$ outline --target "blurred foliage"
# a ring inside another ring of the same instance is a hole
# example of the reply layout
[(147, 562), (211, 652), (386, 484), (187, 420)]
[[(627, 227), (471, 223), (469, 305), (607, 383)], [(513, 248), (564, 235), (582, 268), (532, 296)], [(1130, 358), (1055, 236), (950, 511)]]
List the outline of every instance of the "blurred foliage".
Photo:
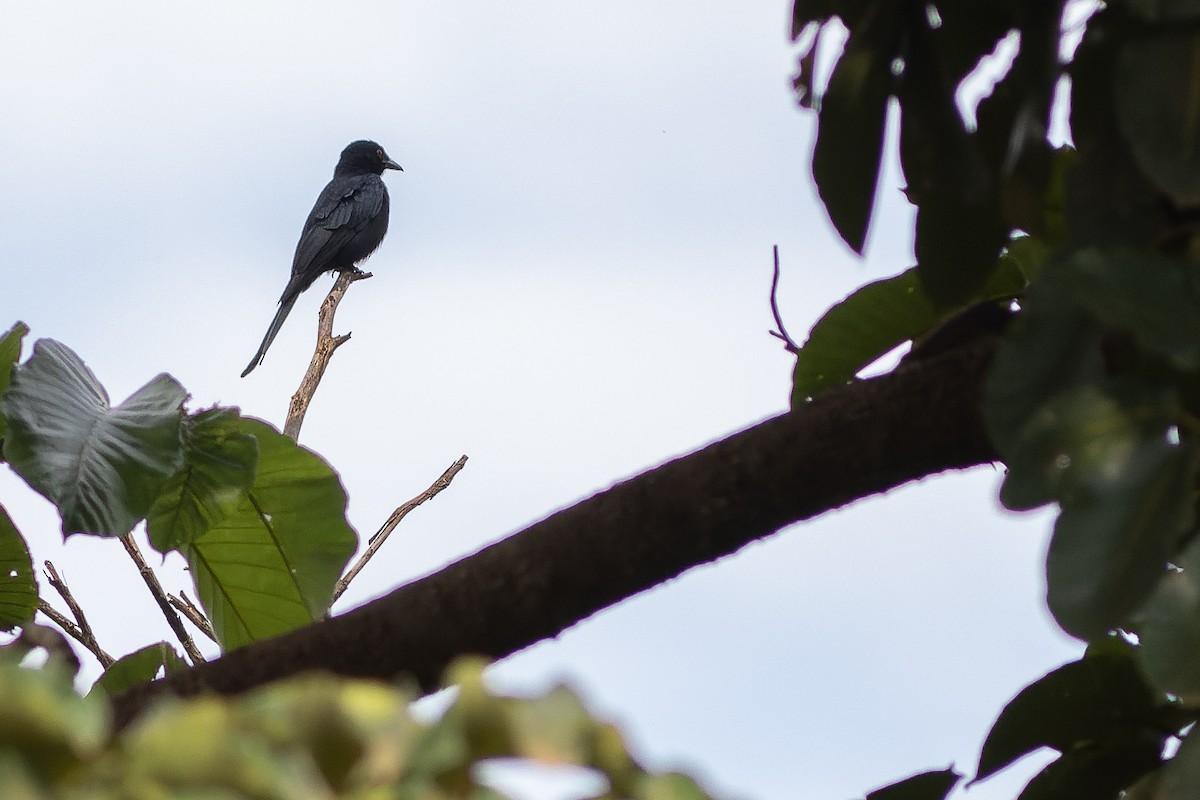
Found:
[[(818, 132), (812, 158), (813, 178), (835, 229), (857, 253), (865, 248), (887, 136), (897, 137), (906, 195), (916, 208), (915, 269), (858, 290), (820, 319), (798, 355), (793, 386), (794, 407), (827, 387), (850, 381), (874, 359), (905, 341), (921, 342), (996, 297), (996, 275), (1017, 275), (1012, 318), (997, 348), (983, 396), (986, 425), (1007, 469), (1000, 500), (1017, 511), (1055, 503), (1059, 509), (1046, 560), (1048, 608), (1063, 630), (1090, 644), (1087, 656), (1032, 683), (1004, 709), (985, 743), (975, 780), (982, 780), (1041, 747), (1054, 748), (1060, 755), (1027, 784), (1021, 799), (1200, 797), (1200, 743), (1189, 727), (1200, 714), (1200, 556), (1196, 507), (1200, 488), (1200, 115), (1200, 3), (1195, 0), (1126, 0), (1070, 4), (1091, 12), (1076, 24), (1076, 51), (1063, 46), (1066, 2), (1045, 0), (890, 2), (879, 0), (795, 0), (792, 31), (802, 44), (795, 87), (801, 106), (816, 111)], [(1047, 136), (1055, 94), (1069, 104), (1069, 147), (1051, 148)], [(1013, 60), (991, 59), (994, 88), (969, 79), (991, 55), (1003, 51)], [(826, 75), (816, 50), (845, 36), (845, 44)]]
[(709, 796), (694, 780), (678, 773), (650, 774), (638, 763), (615, 728), (593, 716), (571, 690), (561, 686), (533, 698), (499, 696), (484, 686), (481, 661), (463, 660), (450, 667), (446, 681), (456, 695), (446, 711), (433, 717), (411, 711), (414, 694), (387, 684), (308, 674), (231, 699), (211, 696), (185, 701), (163, 699), (122, 732), (112, 731), (104, 693), (81, 697), (74, 691), (69, 672), (56, 668), (28, 669), (0, 657), (0, 776), (6, 797), (53, 798), (276, 798), (280, 800), (490, 798), (505, 796), (487, 783), (486, 765), (513, 758), (548, 765), (571, 764), (586, 768), (608, 797), (654, 800), (703, 800)]
[[(197, 596), (224, 650), (301, 627), (324, 615), (332, 602), (334, 586), (357, 545), (357, 536), (346, 520), (347, 494), (329, 464), (262, 422), (241, 418), (236, 408), (213, 408), (190, 414), (184, 407), (187, 393), (170, 375), (159, 375), (119, 406), (112, 406), (103, 386), (75, 351), (54, 340), (37, 340), (27, 361), (17, 364), (26, 327), (19, 322), (0, 341), (0, 368), (7, 386), (0, 400), (4, 455), (14, 471), (59, 508), (64, 535), (124, 536), (145, 520), (151, 544), (162, 552), (179, 551), (187, 558)], [(9, 630), (30, 620), (39, 599), (27, 545), (0, 508), (0, 566), (6, 569), (0, 588), (0, 630)], [(99, 684), (113, 691), (153, 677), (161, 667), (173, 667), (178, 659), (156, 645), (120, 660)]]

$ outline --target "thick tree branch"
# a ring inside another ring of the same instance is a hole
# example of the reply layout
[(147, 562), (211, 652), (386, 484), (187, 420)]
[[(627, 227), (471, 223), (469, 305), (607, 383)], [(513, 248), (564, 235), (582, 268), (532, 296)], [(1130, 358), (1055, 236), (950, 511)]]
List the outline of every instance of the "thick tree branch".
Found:
[(452, 658), (469, 652), (500, 658), (557, 634), (606, 607), (736, 550), (789, 524), (941, 471), (978, 465), (995, 459), (979, 414), (980, 386), (993, 345), (990, 339), (924, 360), (914, 361), (885, 376), (832, 390), (794, 411), (766, 421), (616, 485), (445, 568), (344, 615), (234, 652), (181, 674), (132, 690), (116, 699), (117, 718), (128, 722), (154, 693), (239, 692), (304, 670), (323, 669), (347, 676), (387, 677), (409, 672), (425, 687), (433, 687)]

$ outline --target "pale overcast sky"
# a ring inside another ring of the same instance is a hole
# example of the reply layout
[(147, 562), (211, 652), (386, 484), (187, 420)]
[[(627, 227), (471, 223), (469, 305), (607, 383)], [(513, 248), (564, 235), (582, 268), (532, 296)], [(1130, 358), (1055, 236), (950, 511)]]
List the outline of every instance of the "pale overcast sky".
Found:
[[(350, 519), (364, 536), (464, 452), (472, 459), (450, 489), (411, 516), (338, 606), (344, 609), (454, 560), (600, 488), (786, 409), (791, 359), (768, 333), (771, 245), (780, 244), (784, 268), (780, 300), (791, 332), (800, 337), (824, 309), (860, 284), (909, 266), (911, 218), (890, 165), (866, 261), (853, 258), (828, 226), (808, 177), (814, 120), (792, 102), (789, 1), (421, 2), (23, 4), (9, 8), (0, 35), (0, 91), (7, 121), (0, 131), (0, 255), (7, 266), (0, 326), (18, 319), (77, 350), (118, 401), (162, 370), (174, 374), (192, 394), (192, 408), (227, 403), (278, 425), (311, 352), (316, 310), (328, 280), (304, 295), (260, 369), (239, 379), (273, 312), (303, 219), (346, 142), (374, 137), (406, 170), (385, 175), (392, 197), (391, 233), (339, 310), (338, 330), (355, 336), (338, 354), (309, 413), (301, 441), (337, 467), (351, 496)], [(1050, 518), (999, 513), (994, 498), (1000, 472), (990, 468), (931, 480), (793, 528), (587, 621), (559, 638), (508, 660), (493, 673), (504, 687), (540, 687), (565, 678), (623, 726), (651, 766), (692, 770), (718, 796), (767, 799), (852, 797), (912, 772), (955, 764), (970, 774), (981, 740), (1003, 703), (1028, 682), (1080, 652), (1044, 613), (1042, 563)], [(86, 607), (103, 645), (117, 655), (170, 635), (119, 545), (78, 536), (63, 548), (51, 508), (5, 469), (0, 496), (40, 559), (53, 558)], [(1022, 778), (1005, 776), (970, 790), (971, 799), (1011, 798)], [(187, 584), (173, 558), (164, 573), (171, 589)], [(556, 796), (570, 788), (539, 786), (533, 795)]]

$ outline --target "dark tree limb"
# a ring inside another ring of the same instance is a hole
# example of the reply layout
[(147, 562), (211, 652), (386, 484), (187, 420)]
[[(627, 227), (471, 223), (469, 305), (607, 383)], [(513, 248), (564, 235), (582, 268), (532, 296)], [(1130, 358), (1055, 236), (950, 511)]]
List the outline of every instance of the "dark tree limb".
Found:
[(171, 677), (133, 689), (116, 699), (117, 719), (127, 723), (155, 693), (195, 694), (206, 690), (231, 695), (305, 670), (324, 669), (341, 675), (386, 678), (408, 672), (425, 688), (434, 688), (448, 662), (469, 652), (499, 659), (559, 633), (604, 608), (769, 535), (787, 525), (938, 472), (982, 464), (996, 459), (979, 414), (981, 383), (994, 344), (987, 340), (927, 359), (912, 362), (887, 375), (831, 390), (792, 412), (768, 420), (628, 480), (553, 515), (508, 538), (346, 614), (239, 650)]

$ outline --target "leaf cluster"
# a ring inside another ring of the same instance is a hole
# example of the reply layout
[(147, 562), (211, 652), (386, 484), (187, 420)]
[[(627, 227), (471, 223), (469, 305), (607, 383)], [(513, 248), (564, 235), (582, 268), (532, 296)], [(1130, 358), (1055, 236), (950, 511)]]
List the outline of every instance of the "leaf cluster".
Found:
[(505, 759), (519, 759), (547, 765), (573, 765), (586, 769), (599, 797), (666, 800), (703, 800), (709, 796), (693, 779), (678, 773), (649, 773), (634, 759), (616, 728), (592, 715), (572, 690), (561, 686), (533, 698), (499, 696), (483, 685), (481, 661), (466, 659), (455, 664), (446, 676), (458, 695), (447, 710), (432, 719), (412, 712), (413, 693), (387, 684), (312, 675), (287, 680), (235, 699), (206, 697), (184, 702), (165, 699), (121, 732), (113, 732), (104, 695), (78, 696), (63, 669), (24, 669), (10, 659), (0, 658), (0, 733), (0, 781), (7, 797), (86, 798), (239, 797), (328, 800), (335, 798), (505, 798), (489, 781), (486, 766)]
[[(981, 332), (970, 321), (995, 320), (985, 332), (999, 341), (981, 402), (991, 438), (1007, 468), (1000, 501), (1014, 511), (1054, 504), (1059, 508), (1046, 560), (1047, 602), (1062, 629), (1090, 645), (1087, 657), (1045, 676), (1018, 695), (1002, 713), (984, 747), (976, 780), (984, 779), (1038, 747), (1053, 747), (1061, 755), (1027, 785), (1021, 798), (1196, 797), (1200, 792), (1200, 735), (1188, 728), (1200, 713), (1200, 287), (1200, 72), (1200, 1), (1123, 0), (1096, 5), (1071, 60), (1062, 62), (1064, 3), (1039, 0), (902, 2), (796, 0), (793, 31), (804, 43), (796, 83), (800, 103), (819, 114), (812, 173), (831, 220), (846, 243), (860, 253), (865, 245), (888, 127), (895, 126), (908, 196), (917, 209), (914, 269), (862, 288), (823, 316), (798, 354), (793, 386), (793, 406), (853, 376), (893, 347), (912, 341), (911, 359), (919, 359), (927, 342), (961, 344)], [(966, 109), (970, 77), (993, 52), (1013, 56), (989, 95)], [(1056, 86), (1069, 103), (1071, 148), (1054, 149), (1046, 142)], [(936, 772), (894, 785), (906, 797), (945, 797), (954, 787)], [(815, 55), (818, 44), (844, 30), (848, 38), (823, 87)]]
[[(0, 339), (0, 428), (4, 458), (18, 475), (59, 509), (64, 537), (82, 534), (112, 538), (126, 537), (144, 521), (151, 545), (161, 553), (178, 552), (186, 559), (198, 598), (218, 643), (226, 650), (291, 630), (323, 617), (332, 602), (335, 583), (357, 545), (357, 536), (345, 518), (347, 496), (335, 472), (319, 457), (259, 420), (242, 417), (235, 407), (187, 411), (185, 390), (170, 375), (159, 375), (116, 406), (96, 377), (73, 351), (57, 341), (43, 339), (34, 344), (29, 359), (19, 364), (22, 340), (29, 329), (19, 322)], [(40, 598), (26, 540), (0, 507), (0, 619), (0, 630), (11, 630), (31, 622)], [(161, 669), (182, 663), (168, 644), (150, 646), (118, 662), (98, 684), (109, 690), (152, 678)]]

